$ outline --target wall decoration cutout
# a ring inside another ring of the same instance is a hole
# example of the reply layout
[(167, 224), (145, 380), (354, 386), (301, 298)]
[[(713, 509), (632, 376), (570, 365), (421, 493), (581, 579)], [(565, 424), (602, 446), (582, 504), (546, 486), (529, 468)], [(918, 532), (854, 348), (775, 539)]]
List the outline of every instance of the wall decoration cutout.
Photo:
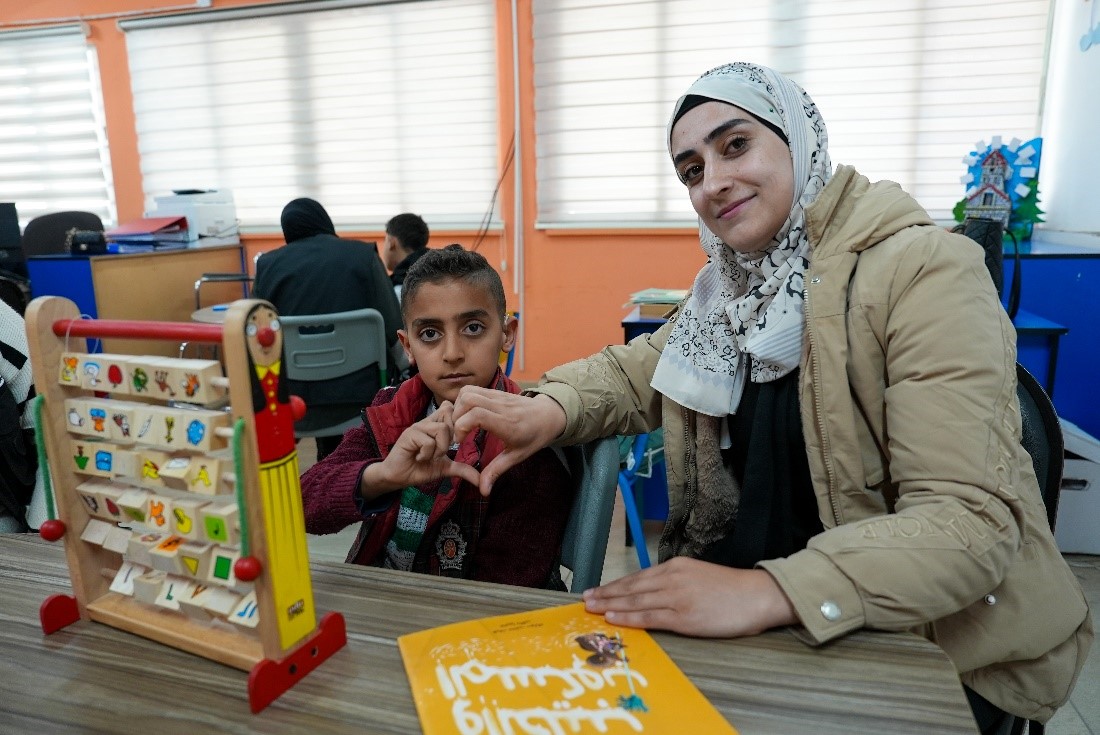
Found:
[(1017, 137), (1005, 144), (1000, 136), (994, 136), (990, 145), (981, 140), (975, 145), (975, 149), (962, 159), (969, 171), (959, 179), (967, 188), (965, 195), (954, 207), (953, 214), (956, 221), (961, 222), (968, 218), (983, 218), (998, 221), (1020, 242), (1029, 240), (1035, 223), (1043, 222), (1042, 211), (1038, 205), (1038, 174), (1043, 140), (1038, 137), (1022, 143)]

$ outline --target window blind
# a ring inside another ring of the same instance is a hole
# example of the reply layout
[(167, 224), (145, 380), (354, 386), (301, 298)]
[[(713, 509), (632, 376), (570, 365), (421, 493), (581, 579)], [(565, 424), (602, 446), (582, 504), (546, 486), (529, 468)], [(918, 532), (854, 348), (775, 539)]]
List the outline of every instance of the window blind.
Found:
[(179, 188), (231, 189), (241, 226), (276, 227), (284, 204), (304, 195), (322, 202), (339, 228), (377, 227), (402, 210), (420, 213), (434, 226), (478, 226), (488, 209), (498, 175), (497, 94), (494, 9), (491, 0), (436, 0), (318, 10), (289, 7), (278, 13), (218, 20), (218, 13), (185, 25), (125, 24), (146, 201)]
[(114, 223), (115, 211), (98, 71), (94, 50), (87, 44), (79, 25), (40, 31), (0, 32), (0, 201), (15, 202), (22, 226), (38, 215), (56, 211), (77, 210), (93, 212), (107, 224)]
[(803, 86), (819, 106), (829, 131), (831, 161), (853, 165), (868, 178), (896, 180), (940, 221), (949, 222), (951, 208), (965, 194), (963, 158), (978, 141), (997, 135), (1025, 140), (1038, 135), (1050, 0), (896, 0), (887, 4), (876, 0), (651, 0), (533, 0), (539, 225), (683, 225), (696, 221), (685, 192), (673, 174), (666, 147), (665, 127), (674, 102), (703, 71), (729, 61), (751, 61), (775, 68)]

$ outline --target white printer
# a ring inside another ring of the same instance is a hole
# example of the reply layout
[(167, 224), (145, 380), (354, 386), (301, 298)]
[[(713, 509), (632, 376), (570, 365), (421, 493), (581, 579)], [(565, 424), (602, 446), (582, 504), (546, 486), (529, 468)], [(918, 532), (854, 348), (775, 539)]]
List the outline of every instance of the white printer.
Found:
[(155, 207), (154, 212), (147, 212), (145, 216), (183, 216), (187, 218), (189, 240), (194, 241), (203, 238), (231, 239), (240, 236), (232, 193), (228, 190), (175, 190), (171, 195), (154, 197)]

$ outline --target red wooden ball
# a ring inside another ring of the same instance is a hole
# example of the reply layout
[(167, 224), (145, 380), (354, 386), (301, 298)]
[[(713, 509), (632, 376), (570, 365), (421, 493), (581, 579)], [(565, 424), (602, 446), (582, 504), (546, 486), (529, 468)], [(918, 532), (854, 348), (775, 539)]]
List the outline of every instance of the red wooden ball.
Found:
[(39, 534), (42, 539), (52, 542), (62, 538), (66, 530), (65, 524), (61, 520), (51, 519), (43, 522), (39, 529)]
[(247, 582), (255, 580), (260, 575), (262, 568), (258, 559), (252, 556), (238, 558), (234, 564), (234, 574), (238, 580)]
[(306, 405), (303, 399), (296, 395), (290, 395), (289, 401), (292, 417), (294, 421), (299, 421), (305, 416), (306, 410)]

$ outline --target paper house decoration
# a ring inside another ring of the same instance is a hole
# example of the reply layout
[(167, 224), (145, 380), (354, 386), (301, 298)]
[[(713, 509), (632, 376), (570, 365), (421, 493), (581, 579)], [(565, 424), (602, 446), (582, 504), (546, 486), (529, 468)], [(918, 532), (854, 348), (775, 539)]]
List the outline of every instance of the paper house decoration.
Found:
[(1029, 240), (1034, 223), (1042, 222), (1042, 211), (1038, 206), (1038, 175), (1042, 144), (1042, 138), (1035, 138), (1024, 143), (1014, 138), (1007, 144), (1003, 143), (1000, 136), (994, 136), (990, 145), (980, 140), (975, 146), (975, 150), (962, 159), (969, 169), (960, 181), (967, 186), (965, 197), (956, 204), (953, 213), (956, 221), (961, 222), (967, 218), (982, 218), (998, 221), (1019, 241)]

